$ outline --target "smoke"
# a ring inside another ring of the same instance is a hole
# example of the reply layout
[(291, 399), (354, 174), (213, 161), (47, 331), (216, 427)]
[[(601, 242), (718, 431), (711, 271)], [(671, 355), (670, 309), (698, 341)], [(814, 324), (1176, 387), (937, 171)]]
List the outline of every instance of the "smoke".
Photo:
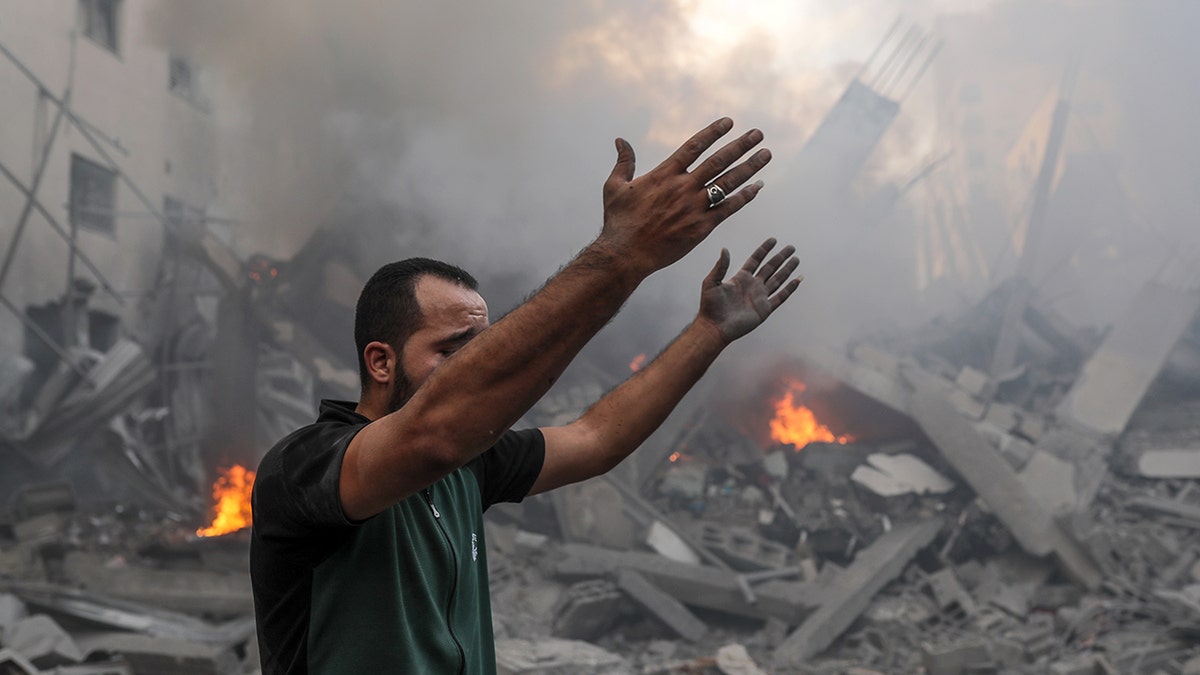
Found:
[[(919, 320), (946, 306), (921, 295), (916, 283), (915, 244), (930, 197), (920, 185), (877, 211), (880, 188), (902, 185), (949, 144), (939, 114), (935, 72), (926, 77), (908, 99), (855, 187), (863, 202), (842, 217), (811, 220), (786, 177), (805, 142), (899, 13), (934, 30), (938, 38), (981, 43), (973, 59), (1002, 92), (1006, 68), (1039, 73), (1012, 93), (1032, 112), (1073, 53), (1082, 53), (1084, 71), (1110, 85), (1120, 117), (1110, 159), (1131, 176), (1137, 207), (1167, 233), (1195, 220), (1196, 137), (1186, 111), (1195, 110), (1195, 87), (1180, 86), (1200, 62), (1184, 27), (1197, 18), (1194, 3), (1042, 3), (1031, 0), (886, 0), (738, 3), (709, 0), (419, 3), (209, 0), (205, 2), (161, 2), (147, 16), (154, 40), (201, 63), (217, 82), (219, 114), (235, 137), (263, 150), (263, 158), (243, 175), (253, 199), (251, 225), (238, 235), (240, 248), (287, 257), (320, 225), (344, 226), (333, 217), (349, 199), (360, 213), (398, 213), (395, 241), (364, 243), (390, 258), (421, 254), (447, 258), (478, 272), (495, 315), (512, 306), (600, 231), (600, 186), (612, 167), (614, 136), (631, 139), (644, 172), (693, 132), (721, 114), (763, 129), (776, 158), (763, 174), (768, 189), (681, 264), (651, 279), (603, 336), (601, 350), (613, 365), (657, 348), (695, 312), (700, 281), (724, 245), (738, 261), (769, 234), (798, 246), (805, 284), (746, 350), (771, 352), (809, 339), (834, 343), (867, 330)], [(942, 22), (948, 13), (975, 18), (974, 22)]]

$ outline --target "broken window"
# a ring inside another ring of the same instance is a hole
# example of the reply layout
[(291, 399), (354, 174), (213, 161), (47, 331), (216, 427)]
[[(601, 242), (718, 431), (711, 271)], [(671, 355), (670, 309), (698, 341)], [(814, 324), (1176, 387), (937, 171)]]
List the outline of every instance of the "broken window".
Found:
[(70, 182), (70, 214), (73, 223), (115, 237), (116, 177), (116, 173), (98, 164), (77, 155), (72, 155)]
[(79, 0), (80, 21), (83, 34), (115, 54), (118, 50), (118, 14), (120, 0)]

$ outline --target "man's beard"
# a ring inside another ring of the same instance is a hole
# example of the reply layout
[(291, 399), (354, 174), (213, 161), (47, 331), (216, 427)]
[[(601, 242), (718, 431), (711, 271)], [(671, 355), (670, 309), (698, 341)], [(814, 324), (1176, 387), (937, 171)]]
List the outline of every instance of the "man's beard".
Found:
[(412, 386), (411, 381), (400, 367), (398, 368), (392, 389), (387, 404), (387, 411), (389, 414), (401, 408), (411, 397), (414, 392)]

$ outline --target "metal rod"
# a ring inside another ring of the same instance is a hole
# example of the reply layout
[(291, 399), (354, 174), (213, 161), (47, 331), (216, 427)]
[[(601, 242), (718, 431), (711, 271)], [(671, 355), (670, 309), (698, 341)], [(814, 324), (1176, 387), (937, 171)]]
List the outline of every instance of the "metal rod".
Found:
[[(64, 103), (59, 99), (55, 98), (43, 82), (0, 41), (0, 52), (11, 62), (36, 86), (46, 93), (46, 98), (61, 108)], [(129, 151), (121, 145), (119, 141), (110, 137), (89, 122), (81, 119), (72, 114), (71, 116), (75, 124), (87, 127), (90, 132), (102, 138), (106, 142), (125, 156), (129, 156)]]
[[(64, 324), (67, 328), (64, 332), (65, 344), (69, 347), (74, 346), (78, 336), (77, 329), (77, 317), (75, 309), (75, 274), (78, 227), (77, 220), (72, 208), (70, 212), (70, 242), (67, 269), (66, 287), (63, 306), (64, 318)], [(72, 34), (68, 78), (68, 89), (73, 83), (76, 59), (76, 47), (75, 34), (73, 30)], [(65, 96), (58, 110), (60, 114), (69, 114), (70, 108), (70, 100)]]
[(908, 28), (898, 42), (896, 46), (892, 51), (872, 80), (869, 86), (875, 88), (889, 72), (893, 63), (907, 46), (917, 29), (915, 25)]
[(922, 31), (921, 36), (916, 44), (904, 59), (897, 69), (894, 76), (888, 80), (888, 82), (881, 86), (880, 93), (886, 95), (884, 91), (889, 91), (898, 86), (900, 82), (916, 57), (924, 48), (930, 38), (930, 34)]
[(902, 15), (898, 15), (884, 36), (860, 69), (854, 78), (861, 81), (866, 72), (877, 56), (882, 51), (883, 47), (901, 25)]
[[(125, 301), (118, 291), (111, 285), (97, 267), (86, 255), (81, 249), (76, 252), (80, 259), (96, 277), (103, 287), (119, 304), (124, 305)], [(39, 201), (35, 201), (34, 207), (60, 236), (71, 245), (68, 233)], [(21, 193), (26, 195), (31, 194), (16, 175), (12, 172), (0, 161), (0, 171)]]
[[(31, 183), (25, 194), (25, 201), (3, 262), (0, 266), (0, 288), (2, 288), (10, 270), (27, 222), (37, 200), (36, 196), (48, 162), (52, 146), (56, 138), (63, 115), (63, 108), (60, 107), (57, 112)], [(64, 100), (69, 100), (71, 93), (69, 84), (64, 95)]]

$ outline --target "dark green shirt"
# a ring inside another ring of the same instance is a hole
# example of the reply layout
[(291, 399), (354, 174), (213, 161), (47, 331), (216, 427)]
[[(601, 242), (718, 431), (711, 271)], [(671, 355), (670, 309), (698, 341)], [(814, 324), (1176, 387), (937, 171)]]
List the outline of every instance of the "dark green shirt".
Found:
[(538, 429), (505, 433), (494, 447), (419, 493), (358, 524), (346, 520), (337, 489), (341, 460), (352, 437), (369, 422), (348, 402), (322, 401), (319, 420), (281, 440), (261, 461), (254, 485), (251, 566), (263, 675), (321, 673), (495, 673), (495, 661), (482, 513), (493, 503), (523, 499), (541, 470), (545, 443)]

